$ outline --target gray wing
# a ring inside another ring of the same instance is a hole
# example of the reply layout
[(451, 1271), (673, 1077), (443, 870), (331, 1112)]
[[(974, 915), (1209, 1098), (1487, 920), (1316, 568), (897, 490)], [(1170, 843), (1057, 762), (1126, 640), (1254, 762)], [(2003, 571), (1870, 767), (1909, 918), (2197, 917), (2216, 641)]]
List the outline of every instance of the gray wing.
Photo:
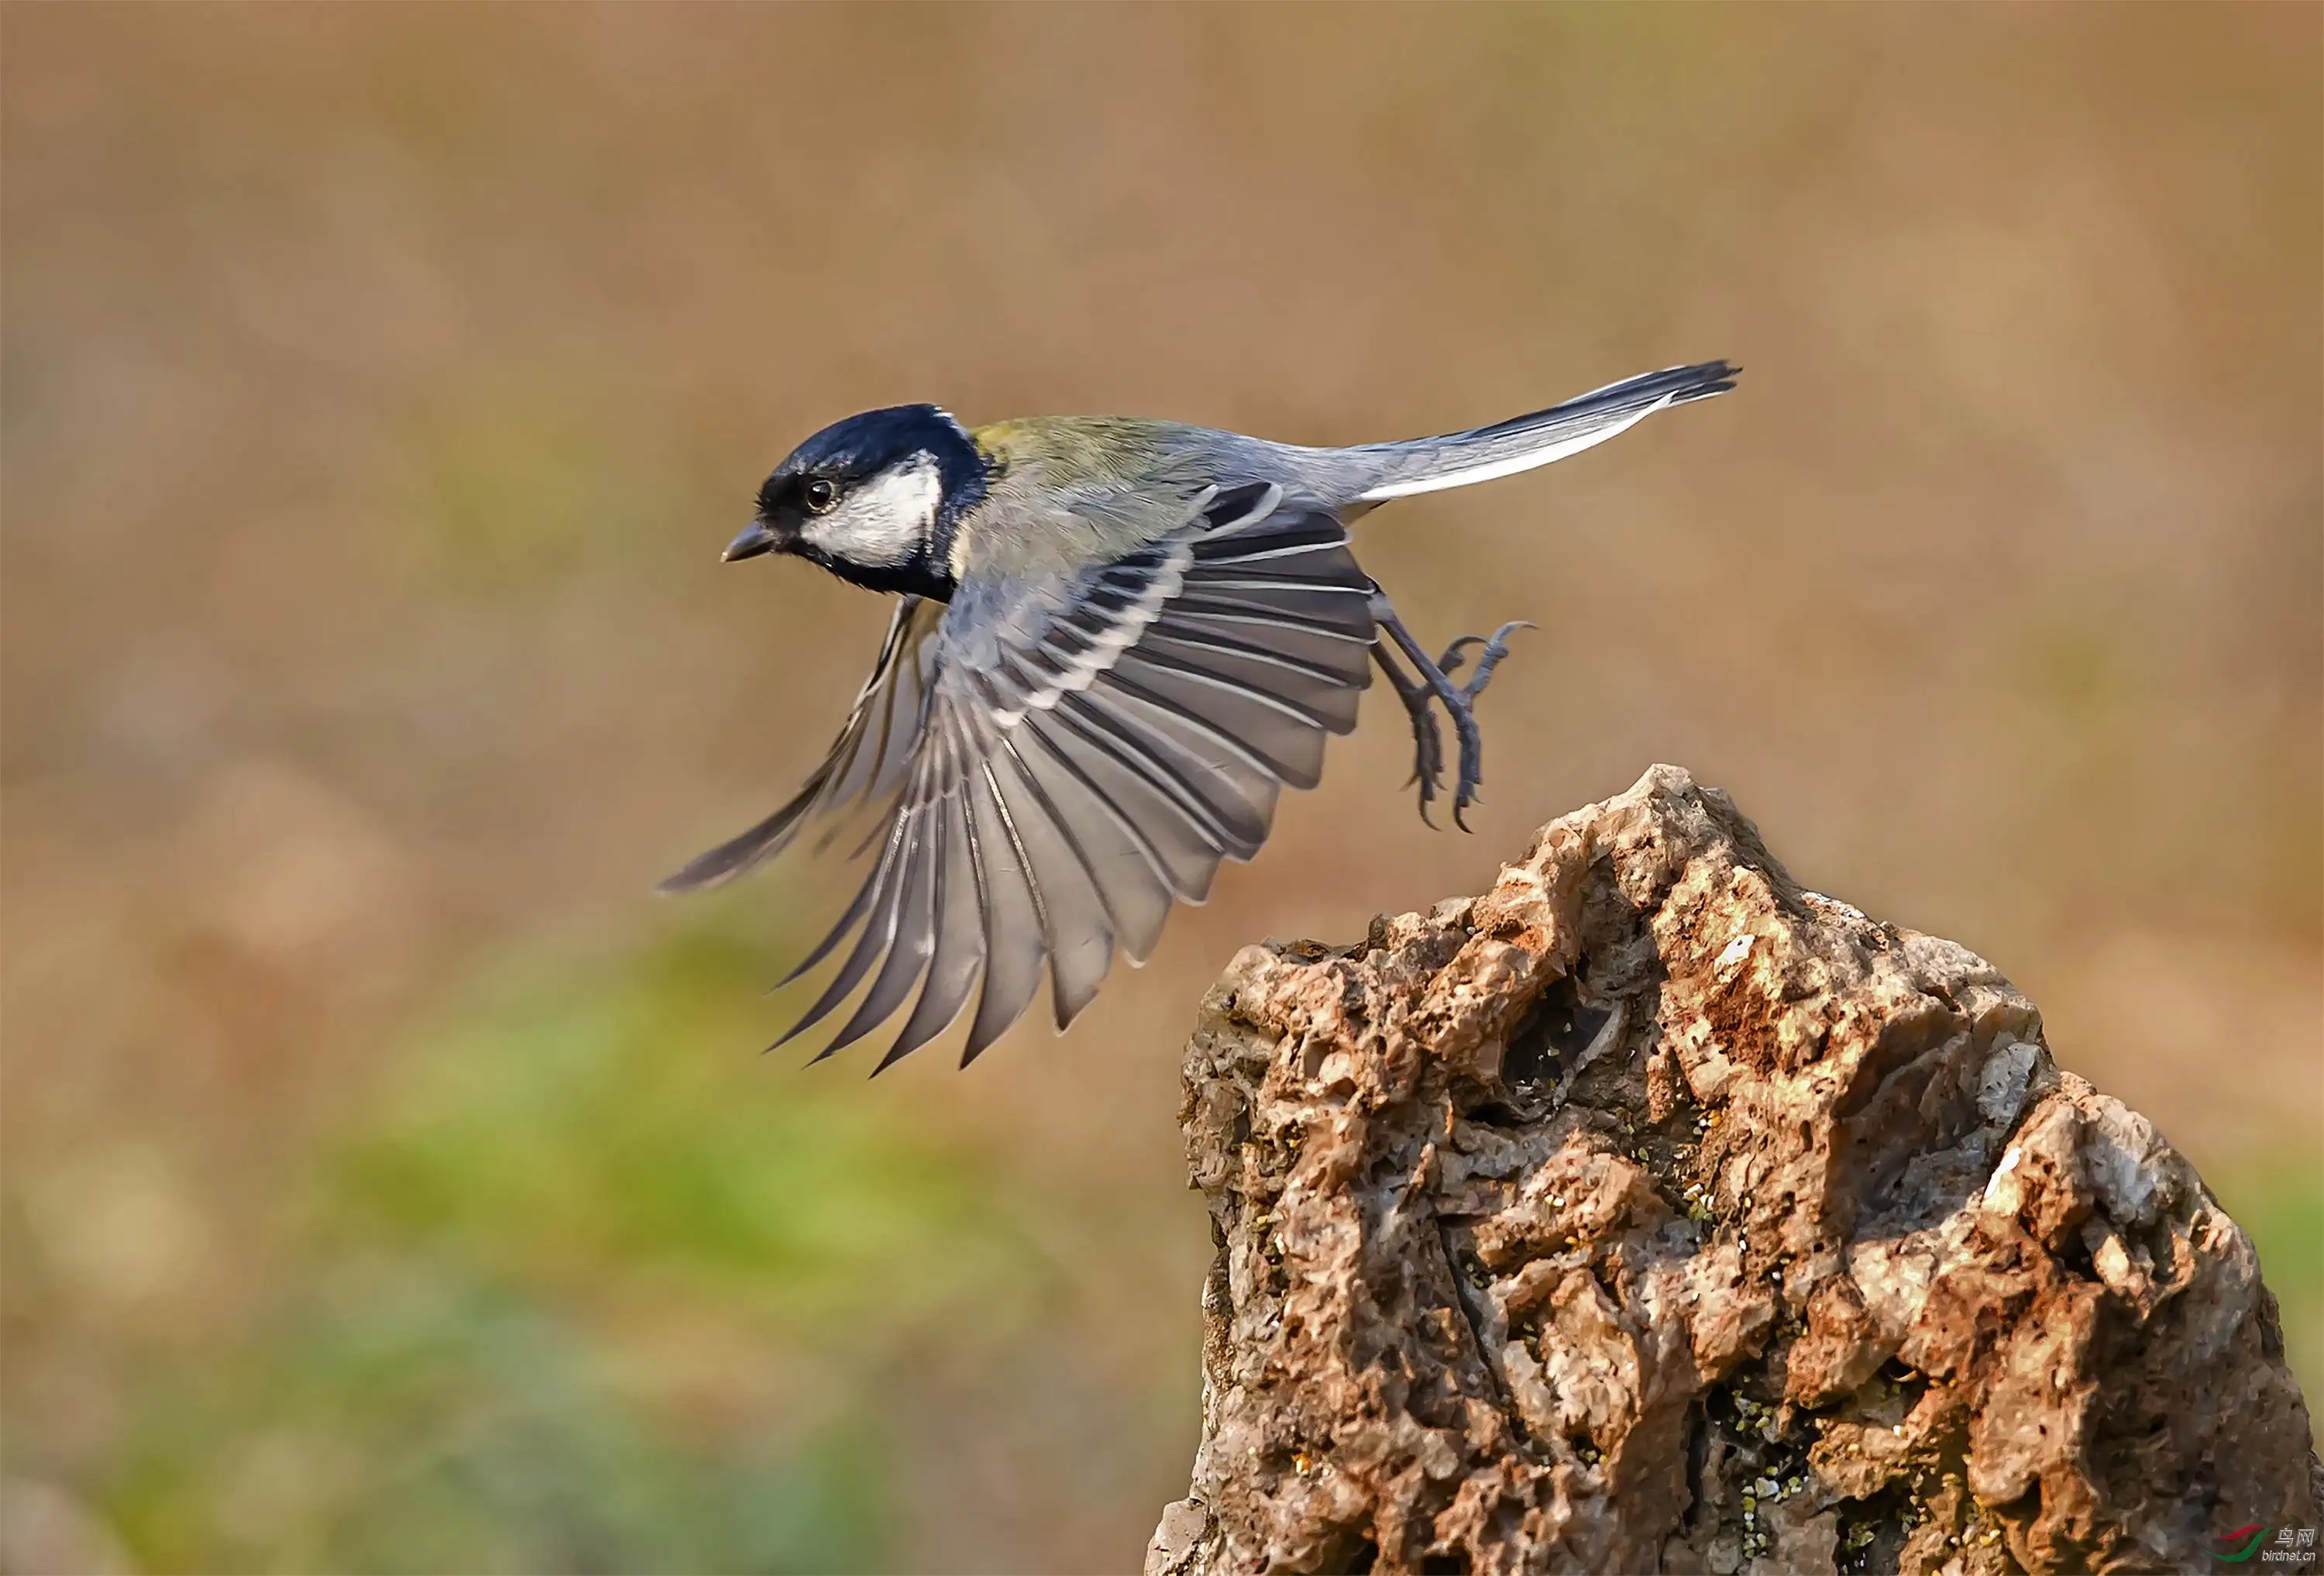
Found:
[(919, 596), (904, 596), (897, 605), (871, 675), (859, 693), (835, 747), (801, 790), (773, 814), (735, 837), (703, 853), (660, 884), (660, 890), (673, 893), (723, 884), (788, 848), (809, 823), (860, 804), (891, 797), (899, 786), (918, 738), (922, 704), (935, 664), (936, 639), (944, 608)]
[(806, 966), (854, 940), (835, 978), (786, 1039), (823, 1019), (869, 978), (867, 993), (823, 1055), (853, 1041), (918, 998), (881, 1068), (943, 1032), (982, 983), (963, 1062), (972, 1059), (1028, 1009), (1046, 968), (1060, 1029), (1090, 1001), (1119, 950), (1136, 963), (1148, 956), (1174, 901), (1202, 901), (1222, 859), (1249, 860), (1267, 836), (1279, 788), (1314, 786), (1326, 735), (1351, 731), (1370, 671), (1371, 583), (1349, 555), (1345, 526), (1320, 506), (1286, 500), (1279, 485), (1254, 484), (1204, 495), (1191, 521), (1107, 563), (1071, 573), (972, 577), (956, 594), (938, 627), (909, 746), (877, 838), (878, 854), (850, 907)]

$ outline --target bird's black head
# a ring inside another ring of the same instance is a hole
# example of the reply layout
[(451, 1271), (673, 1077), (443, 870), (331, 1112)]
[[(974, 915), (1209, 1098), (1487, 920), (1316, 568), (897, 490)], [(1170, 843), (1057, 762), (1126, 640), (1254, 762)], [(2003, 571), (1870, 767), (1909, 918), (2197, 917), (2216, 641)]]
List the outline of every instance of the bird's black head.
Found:
[(959, 423), (939, 407), (924, 404), (881, 409), (844, 419), (808, 438), (782, 461), (760, 489), (755, 521), (725, 549), (728, 561), (772, 551), (805, 557), (858, 585), (948, 600), (954, 585), (949, 561), (957, 520), (985, 495), (985, 461)]

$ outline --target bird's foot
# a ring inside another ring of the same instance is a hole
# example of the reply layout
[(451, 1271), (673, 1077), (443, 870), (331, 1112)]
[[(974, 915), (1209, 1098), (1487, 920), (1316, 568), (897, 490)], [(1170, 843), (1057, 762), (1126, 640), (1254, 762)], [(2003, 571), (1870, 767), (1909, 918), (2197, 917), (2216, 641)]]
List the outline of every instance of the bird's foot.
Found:
[(1538, 627), (1529, 621), (1518, 620), (1506, 622), (1490, 636), (1468, 635), (1458, 638), (1447, 647), (1436, 664), (1441, 674), (1449, 678), (1466, 662), (1466, 648), (1482, 645), (1483, 650), (1475, 670), (1466, 681), (1456, 687), (1464, 699), (1471, 703), (1482, 693), (1500, 662), (1510, 653), (1506, 639), (1517, 630), (1533, 630)]
[[(1452, 722), (1460, 749), (1453, 801), (1453, 821), (1466, 831), (1465, 809), (1477, 799), (1481, 781), (1481, 740), (1472, 706), (1509, 650), (1506, 640), (1516, 630), (1536, 627), (1524, 620), (1507, 622), (1490, 636), (1467, 635), (1454, 641), (1434, 662), (1401, 622), (1384, 595), (1374, 596), (1374, 619), (1386, 641), (1374, 643), (1374, 656), (1407, 711), (1415, 732), (1416, 759), (1411, 782), (1418, 783), (1419, 809), (1425, 822), (1434, 826), (1428, 807), (1442, 788), (1443, 746), (1434, 706), (1441, 704)], [(1471, 647), (1483, 648), (1466, 682), (1455, 683), (1452, 676), (1466, 663)], [(1391, 642), (1415, 671), (1407, 673), (1388, 652)]]

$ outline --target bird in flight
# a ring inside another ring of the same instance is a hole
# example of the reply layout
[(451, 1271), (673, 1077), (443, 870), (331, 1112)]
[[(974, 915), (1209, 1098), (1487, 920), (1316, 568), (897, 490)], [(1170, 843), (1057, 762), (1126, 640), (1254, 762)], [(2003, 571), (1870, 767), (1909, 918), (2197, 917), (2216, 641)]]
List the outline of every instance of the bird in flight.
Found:
[(1341, 448), (1302, 447), (1167, 421), (1105, 417), (1031, 418), (969, 429), (933, 404), (870, 410), (825, 428), (782, 460), (758, 492), (756, 516), (724, 551), (726, 561), (789, 554), (898, 601), (873, 668), (829, 754), (793, 799), (662, 883), (672, 892), (724, 883), (791, 845), (809, 825), (868, 827), (857, 854), (875, 853), (850, 907), (785, 983), (854, 939), (835, 977), (785, 1040), (825, 1018), (869, 977), (870, 989), (818, 1060), (914, 1005), (877, 1072), (940, 1034), (978, 993), (964, 1066), (1028, 1010), (1046, 971), (1060, 1032), (1089, 1003), (1119, 952), (1143, 963), (1174, 902), (1204, 900), (1222, 859), (1250, 860), (1268, 835), (1280, 788), (1316, 785), (1326, 735), (1349, 733), (1376, 664), (1410, 716), (1421, 816), (1440, 794), (1445, 764), (1437, 708), (1452, 723), (1456, 755), (1452, 810), (1459, 822), (1481, 782), (1481, 743), (1472, 708), (1522, 621), (1459, 640), (1433, 660), (1351, 553), (1349, 526), (1382, 502), (1519, 474), (1604, 442), (1654, 412), (1730, 390), (1738, 370), (1721, 360), (1643, 374), (1536, 412), (1457, 434)]

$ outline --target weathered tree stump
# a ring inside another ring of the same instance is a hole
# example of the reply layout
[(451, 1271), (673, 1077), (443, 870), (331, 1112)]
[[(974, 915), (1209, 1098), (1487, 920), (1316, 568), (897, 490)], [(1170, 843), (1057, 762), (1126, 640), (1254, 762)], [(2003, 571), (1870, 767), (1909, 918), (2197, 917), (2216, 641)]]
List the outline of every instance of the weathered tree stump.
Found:
[(1961, 1571), (2206, 1569), (2217, 1535), (2248, 1523), (2316, 1526), (2324, 1517), (2308, 1418), (2249, 1240), (2146, 1120), (2052, 1064), (2035, 1008), (1981, 958), (1797, 886), (1722, 793), (1657, 766), (1626, 794), (1554, 822), (1486, 896), (1375, 923), (1360, 945), (1247, 947), (1206, 999), (1186, 1055), (1184, 1122), (1193, 1182), (1207, 1197), (1220, 1250), (1205, 1287), (1204, 1424), (1189, 1498), (1167, 1508), (1147, 1559), (1148, 1571)]

